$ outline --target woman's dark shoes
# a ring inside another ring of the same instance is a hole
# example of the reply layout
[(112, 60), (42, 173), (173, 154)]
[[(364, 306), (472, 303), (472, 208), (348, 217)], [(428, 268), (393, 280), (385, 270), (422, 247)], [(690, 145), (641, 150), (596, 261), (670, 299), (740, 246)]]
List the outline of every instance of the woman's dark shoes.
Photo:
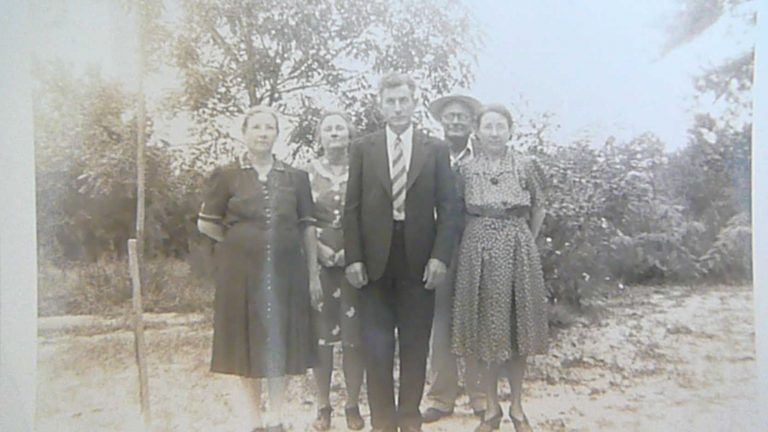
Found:
[(331, 415), (332, 411), (331, 407), (323, 407), (318, 410), (316, 419), (312, 424), (313, 429), (316, 431), (325, 431), (330, 430), (331, 426)]
[(509, 416), (513, 423), (516, 432), (533, 432), (533, 430), (529, 423), (527, 418), (524, 414), (521, 420), (517, 418), (512, 415), (511, 409), (510, 408)]
[(475, 428), (474, 432), (491, 432), (495, 430), (499, 429), (503, 414), (499, 406), (497, 414), (496, 414), (490, 418), (484, 418), (479, 425)]
[(348, 429), (355, 430), (361, 430), (364, 428), (365, 424), (364, 420), (360, 414), (358, 406), (354, 406), (345, 408), (345, 415)]
[(425, 423), (432, 423), (437, 421), (445, 417), (452, 415), (454, 411), (443, 411), (433, 407), (431, 407), (426, 410), (422, 416), (422, 421)]
[(476, 418), (477, 417), (482, 420), (484, 418), (486, 409), (473, 409), (473, 414)]

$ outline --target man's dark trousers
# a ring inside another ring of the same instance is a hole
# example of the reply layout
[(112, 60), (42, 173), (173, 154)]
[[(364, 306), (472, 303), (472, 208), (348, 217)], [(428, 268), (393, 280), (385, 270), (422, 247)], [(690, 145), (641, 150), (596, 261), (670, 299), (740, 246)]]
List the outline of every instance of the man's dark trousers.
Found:
[[(425, 289), (422, 281), (408, 279), (404, 237), (403, 222), (395, 222), (389, 257), (383, 277), (370, 283), (361, 290), (359, 300), (363, 350), (365, 357), (369, 400), (373, 427), (391, 430), (400, 425), (421, 425), (421, 419), (419, 408), (424, 388), (426, 364), (434, 309), (434, 291)], [(395, 405), (393, 367), (395, 348), (395, 328), (399, 345), (400, 372), (398, 401)]]

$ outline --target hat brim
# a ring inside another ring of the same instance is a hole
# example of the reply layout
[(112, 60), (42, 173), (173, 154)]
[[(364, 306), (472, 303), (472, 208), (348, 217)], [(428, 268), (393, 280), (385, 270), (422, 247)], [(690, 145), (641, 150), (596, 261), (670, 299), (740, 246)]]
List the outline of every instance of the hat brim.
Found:
[(469, 96), (461, 95), (449, 95), (438, 98), (428, 106), (428, 110), (433, 117), (438, 121), (442, 116), (442, 112), (448, 103), (457, 102), (462, 103), (469, 107), (472, 112), (472, 116), (476, 117), (482, 108), (482, 104), (476, 99)]

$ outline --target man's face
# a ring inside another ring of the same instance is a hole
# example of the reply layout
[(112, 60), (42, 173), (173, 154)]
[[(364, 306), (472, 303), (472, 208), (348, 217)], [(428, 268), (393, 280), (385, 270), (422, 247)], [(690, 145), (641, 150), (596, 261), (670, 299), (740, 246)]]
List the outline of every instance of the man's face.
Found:
[(407, 85), (403, 84), (401, 86), (383, 89), (380, 96), (380, 109), (386, 123), (391, 127), (398, 129), (406, 129), (410, 124), (415, 108), (415, 102), (413, 94)]
[(446, 105), (441, 114), (440, 121), (444, 129), (446, 138), (453, 137), (457, 137), (466, 138), (471, 134), (473, 121), (472, 116), (472, 112), (470, 108), (461, 102), (455, 101)]

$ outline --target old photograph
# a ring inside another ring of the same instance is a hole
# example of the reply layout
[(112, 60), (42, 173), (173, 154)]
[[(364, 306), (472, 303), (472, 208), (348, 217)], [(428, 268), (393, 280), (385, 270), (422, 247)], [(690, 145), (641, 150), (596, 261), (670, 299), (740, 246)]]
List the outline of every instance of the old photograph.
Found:
[(752, 193), (753, 97), (757, 0), (554, 1), (446, 0), (35, 0), (28, 4), (37, 246), (37, 351), (34, 426), (37, 431), (516, 431), (762, 431), (755, 338)]

